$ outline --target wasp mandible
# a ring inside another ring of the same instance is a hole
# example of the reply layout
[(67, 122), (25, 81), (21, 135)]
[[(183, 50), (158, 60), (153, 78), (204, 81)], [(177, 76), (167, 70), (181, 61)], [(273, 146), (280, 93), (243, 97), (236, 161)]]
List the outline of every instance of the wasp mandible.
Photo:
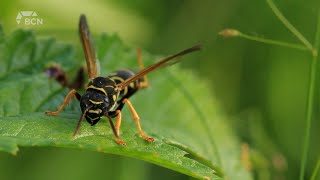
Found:
[[(68, 103), (74, 95), (79, 102), (82, 112), (75, 130), (73, 136), (77, 134), (80, 129), (81, 123), (84, 118), (93, 126), (98, 122), (102, 116), (107, 117), (118, 144), (125, 145), (124, 141), (121, 140), (119, 136), (122, 116), (121, 111), (126, 103), (129, 108), (132, 116), (137, 125), (139, 133), (142, 138), (150, 142), (154, 142), (154, 139), (146, 135), (143, 131), (140, 123), (140, 119), (132, 104), (129, 100), (130, 97), (140, 90), (148, 87), (148, 81), (146, 77), (147, 74), (163, 67), (176, 63), (181, 60), (181, 56), (201, 49), (201, 45), (197, 45), (170, 56), (146, 68), (143, 67), (140, 50), (137, 51), (140, 71), (137, 72), (129, 69), (115, 71), (115, 72), (108, 76), (103, 77), (98, 75), (98, 70), (94, 48), (87, 21), (85, 15), (81, 15), (79, 23), (79, 32), (88, 71), (89, 82), (86, 89), (85, 93), (81, 96), (75, 89), (71, 89), (64, 99), (64, 101), (57, 111), (53, 112), (49, 111), (45, 113), (49, 115), (58, 115)], [(116, 118), (116, 122), (114, 126), (111, 118)]]

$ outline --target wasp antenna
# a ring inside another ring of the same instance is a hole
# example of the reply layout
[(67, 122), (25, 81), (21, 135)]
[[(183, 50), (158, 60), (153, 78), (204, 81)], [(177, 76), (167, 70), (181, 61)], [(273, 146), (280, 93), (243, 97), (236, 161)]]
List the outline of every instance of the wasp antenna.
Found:
[(88, 105), (84, 111), (83, 111), (82, 115), (81, 115), (76, 128), (73, 134), (73, 137), (77, 134), (80, 129), (81, 123), (84, 118), (84, 117), (89, 110), (93, 107), (93, 105), (89, 105), (89, 107)]
[(156, 63), (140, 71), (130, 78), (121, 83), (117, 84), (117, 88), (121, 90), (125, 88), (127, 86), (132, 82), (146, 75), (155, 70), (165, 66), (173, 64), (178, 62), (179, 60), (180, 59), (176, 60), (174, 59), (185, 55), (192, 52), (201, 50), (202, 45), (196, 45), (192, 47), (191, 47), (177, 53), (167, 57)]
[(185, 55), (186, 54), (196, 51), (197, 51), (201, 50), (202, 46), (203, 45), (199, 44), (184, 50), (178, 53), (168, 57), (165, 61), (169, 61), (174, 58)]
[(188, 51), (184, 53), (186, 53), (194, 51), (201, 50), (202, 48), (202, 44), (197, 44), (199, 45), (196, 45), (190, 48), (185, 50), (186, 51)]

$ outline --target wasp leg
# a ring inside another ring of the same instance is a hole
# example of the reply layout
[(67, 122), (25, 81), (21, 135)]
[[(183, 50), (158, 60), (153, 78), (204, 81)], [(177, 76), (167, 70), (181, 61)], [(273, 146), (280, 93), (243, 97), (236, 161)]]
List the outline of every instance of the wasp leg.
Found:
[(119, 137), (121, 123), (122, 117), (121, 111), (119, 110), (117, 110), (115, 111), (117, 115), (116, 124), (115, 126), (116, 132), (118, 135)]
[(47, 111), (46, 114), (51, 115), (55, 115), (59, 114), (68, 103), (69, 103), (71, 96), (75, 95), (78, 100), (80, 101), (81, 95), (78, 93), (77, 93), (75, 89), (72, 89), (72, 91), (71, 89), (65, 98), (64, 101), (57, 111), (51, 112), (52, 111)]
[[(137, 57), (139, 68), (140, 71), (144, 69), (144, 65), (142, 60), (141, 49), (139, 48), (137, 48)], [(142, 82), (139, 82), (139, 89), (143, 89), (148, 87), (149, 85), (149, 84), (148, 80), (146, 76), (143, 76), (143, 78)]]
[[(106, 113), (105, 116), (107, 117), (111, 127), (116, 138), (116, 142), (121, 145), (126, 145), (124, 141), (121, 140), (113, 123), (109, 115)], [(120, 116), (121, 118), (121, 113)], [(119, 118), (119, 115), (118, 116)]]
[(128, 99), (124, 99), (123, 102), (123, 103), (127, 103), (133, 118), (137, 124), (139, 133), (142, 137), (143, 138), (148, 141), (151, 142), (155, 141), (153, 140), (155, 139), (146, 136), (143, 131), (141, 127), (140, 120), (140, 119), (133, 106), (129, 100)]

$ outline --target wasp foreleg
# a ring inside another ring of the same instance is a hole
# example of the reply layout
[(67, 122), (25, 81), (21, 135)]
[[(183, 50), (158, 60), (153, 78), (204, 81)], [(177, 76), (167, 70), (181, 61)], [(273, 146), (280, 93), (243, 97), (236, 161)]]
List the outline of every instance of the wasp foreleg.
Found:
[(77, 92), (75, 89), (72, 89), (72, 91), (71, 89), (65, 98), (64, 101), (57, 111), (51, 112), (53, 111), (47, 111), (46, 114), (51, 115), (55, 115), (59, 114), (68, 103), (69, 103), (70, 99), (73, 95), (80, 101), (81, 97), (82, 96), (78, 93)]
[[(119, 134), (118, 134), (116, 129), (112, 121), (110, 116), (108, 116), (110, 115), (106, 113), (105, 115), (107, 118), (109, 122), (114, 134), (116, 138), (116, 142), (121, 145), (126, 145), (125, 142), (120, 139)], [(120, 117), (120, 122), (121, 120), (121, 113), (120, 116), (118, 115), (118, 119)]]
[(116, 132), (118, 135), (119, 137), (120, 133), (120, 129), (122, 117), (121, 111), (119, 110), (114, 111), (117, 113), (116, 124), (115, 126)]

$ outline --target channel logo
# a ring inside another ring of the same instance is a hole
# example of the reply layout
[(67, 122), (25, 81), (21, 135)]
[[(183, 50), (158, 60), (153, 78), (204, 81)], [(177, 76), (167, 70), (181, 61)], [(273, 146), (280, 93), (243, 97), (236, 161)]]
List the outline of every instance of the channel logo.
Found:
[(38, 14), (34, 11), (21, 11), (19, 12), (18, 13), (16, 19), (17, 24), (21, 24), (19, 23), (26, 25), (42, 25), (43, 23), (43, 19), (38, 17)]

